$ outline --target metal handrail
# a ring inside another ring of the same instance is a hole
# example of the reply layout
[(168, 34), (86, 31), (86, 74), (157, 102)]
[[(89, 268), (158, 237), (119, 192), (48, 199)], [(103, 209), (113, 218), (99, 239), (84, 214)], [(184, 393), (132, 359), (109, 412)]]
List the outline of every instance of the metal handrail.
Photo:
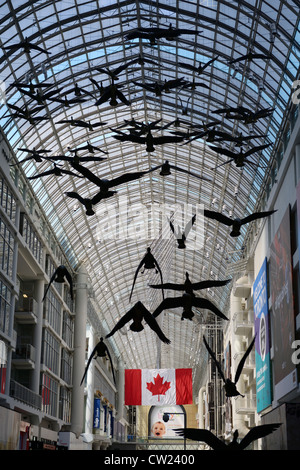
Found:
[(42, 397), (26, 387), (17, 382), (11, 379), (10, 384), (10, 396), (17, 400), (22, 402), (35, 408), (39, 410), (41, 410), (42, 401)]

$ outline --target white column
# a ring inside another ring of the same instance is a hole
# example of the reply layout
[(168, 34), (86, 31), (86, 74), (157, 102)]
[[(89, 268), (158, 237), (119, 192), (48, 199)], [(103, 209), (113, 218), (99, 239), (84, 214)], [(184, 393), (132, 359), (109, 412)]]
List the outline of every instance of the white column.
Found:
[(40, 378), (40, 369), (42, 349), (43, 312), (43, 303), (42, 301), (44, 293), (44, 280), (36, 280), (34, 286), (35, 296), (34, 296), (37, 303), (37, 322), (34, 329), (33, 344), (35, 351), (35, 368), (34, 368), (31, 380), (31, 388), (35, 393), (39, 394)]
[(295, 145), (295, 153), (296, 171), (296, 181), (298, 182), (300, 178), (300, 144), (296, 144), (298, 145)]
[(88, 275), (83, 264), (82, 263), (78, 269), (75, 290), (75, 312), (74, 335), (73, 377), (72, 405), (71, 414), (71, 431), (76, 435), (77, 439), (83, 431), (84, 409), (84, 386), (79, 386), (85, 369), (85, 351), (86, 333), (87, 313), (88, 291)]
[[(85, 433), (89, 434), (93, 434), (93, 423), (94, 401), (94, 360), (92, 360), (89, 367), (87, 374), (86, 383), (86, 397), (85, 420)], [(87, 337), (89, 341), (88, 344), (88, 358), (89, 358), (96, 344), (94, 338), (94, 330), (90, 325)], [(82, 387), (85, 385), (83, 383)]]
[(121, 421), (123, 425), (124, 424), (122, 420), (124, 420), (124, 408), (125, 396), (124, 398), (125, 390), (125, 379), (124, 364), (122, 360), (120, 358), (119, 362), (118, 367), (117, 392), (117, 405), (116, 412), (117, 410), (116, 417), (115, 416), (116, 421)]

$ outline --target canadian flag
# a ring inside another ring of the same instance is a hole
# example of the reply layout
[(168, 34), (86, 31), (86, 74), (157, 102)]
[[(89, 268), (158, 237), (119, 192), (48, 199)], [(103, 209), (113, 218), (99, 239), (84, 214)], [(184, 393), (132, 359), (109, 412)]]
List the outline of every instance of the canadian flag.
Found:
[(125, 369), (125, 405), (170, 405), (193, 404), (192, 383), (192, 369)]

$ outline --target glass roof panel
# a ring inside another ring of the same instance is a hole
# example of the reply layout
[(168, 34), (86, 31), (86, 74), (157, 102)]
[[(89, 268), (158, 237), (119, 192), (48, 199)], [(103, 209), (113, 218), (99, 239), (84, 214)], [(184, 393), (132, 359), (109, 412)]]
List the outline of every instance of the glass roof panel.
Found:
[[(85, 165), (98, 177), (111, 179), (125, 173), (148, 169), (166, 161), (211, 180), (206, 181), (174, 169), (169, 176), (161, 176), (158, 169), (138, 180), (118, 186), (113, 197), (94, 207), (95, 215), (89, 217), (80, 202), (65, 195), (66, 191), (76, 191), (83, 197), (91, 198), (97, 190), (91, 181), (66, 175), (41, 177), (30, 183), (73, 263), (84, 260), (94, 289), (97, 314), (106, 333), (137, 300), (143, 300), (152, 311), (161, 300), (158, 292), (149, 288), (149, 283), (157, 281), (157, 273), (138, 274), (132, 303), (128, 301), (135, 271), (148, 245), (160, 260), (166, 279), (180, 281), (187, 270), (196, 279), (214, 276), (225, 278), (228, 262), (240, 260), (250, 227), (244, 227), (238, 240), (229, 238), (227, 228), (214, 221), (205, 221), (205, 244), (198, 250), (179, 250), (168, 224), (164, 224), (166, 241), (159, 230), (147, 239), (140, 223), (138, 204), (149, 209), (147, 222), (161, 227), (161, 206), (200, 204), (213, 210), (223, 211), (231, 217), (245, 215), (259, 208), (263, 189), (266, 185), (289, 108), (292, 83), (299, 78), (299, 10), (296, 2), (246, 0), (235, 2), (204, 0), (199, 2), (167, 0), (158, 2), (114, 1), (24, 2), (11, 0), (1, 5), (0, 31), (2, 47), (17, 43), (26, 37), (51, 54), (34, 50), (25, 56), (20, 49), (0, 56), (0, 79), (6, 83), (6, 102), (0, 108), (1, 125), (20, 161), (27, 156), (17, 148), (51, 149), (50, 156), (74, 154), (70, 150), (85, 146), (88, 142), (100, 148), (95, 155), (107, 158), (101, 162), (89, 162)], [(131, 332), (128, 325), (112, 337), (111, 342), (127, 364), (133, 367), (187, 367), (191, 364), (199, 364), (199, 330), (213, 320), (203, 312), (197, 312), (192, 322), (180, 320), (180, 308), (160, 315), (162, 328), (172, 341), (171, 346), (160, 345), (148, 326), (138, 335)], [(242, 146), (243, 150), (269, 142), (270, 147), (250, 157), (261, 166), (247, 165), (239, 168), (224, 155), (213, 150), (214, 146), (237, 152), (242, 148), (231, 140), (209, 141), (208, 125), (214, 122), (214, 129), (236, 137), (240, 134), (253, 137)], [(152, 136), (181, 136), (184, 141), (155, 145), (154, 151), (148, 152), (145, 143), (116, 139), (118, 133), (123, 132), (127, 138), (137, 132), (131, 122), (147, 125), (159, 120), (164, 129), (153, 129)], [(52, 84), (44, 90), (55, 92), (34, 116), (45, 116), (47, 120), (31, 122), (23, 116), (15, 115), (9, 104), (33, 111), (38, 106), (37, 97), (28, 95), (27, 88), (16, 88), (15, 81), (29, 85), (30, 80), (35, 84)], [(173, 28), (184, 28), (190, 31), (174, 40), (160, 39), (153, 44), (148, 38), (127, 39), (126, 35), (137, 28), (159, 27), (167, 29), (171, 23)], [(269, 116), (250, 124), (215, 112), (222, 108), (244, 106), (253, 112), (266, 108), (276, 108)], [(101, 225), (115, 227), (119, 218), (128, 222), (132, 237), (103, 240), (108, 231), (98, 231)], [(108, 100), (96, 105), (105, 88), (116, 85), (130, 103), (119, 100), (115, 107)], [(21, 164), (26, 175), (31, 176), (53, 168), (53, 161), (29, 162)], [(200, 293), (226, 309), (230, 287)], [(91, 131), (87, 128), (58, 122), (73, 118), (94, 124), (100, 121), (106, 124)], [(255, 52), (271, 55), (270, 59), (230, 62), (250, 52), (251, 46)], [(168, 92), (145, 88), (151, 83), (163, 85), (167, 80), (184, 79)], [(124, 69), (113, 79), (108, 73), (134, 59), (147, 60)], [(71, 91), (76, 85), (86, 91), (81, 102), (69, 101), (77, 96)], [(208, 63), (212, 59), (216, 59), (200, 73), (190, 67)], [(92, 156), (88, 150), (80, 150), (80, 156)], [(69, 163), (60, 161), (63, 169), (71, 170)], [(199, 132), (189, 143), (190, 133)], [(191, 352), (191, 341), (197, 343)], [(119, 203), (126, 200), (127, 207)]]

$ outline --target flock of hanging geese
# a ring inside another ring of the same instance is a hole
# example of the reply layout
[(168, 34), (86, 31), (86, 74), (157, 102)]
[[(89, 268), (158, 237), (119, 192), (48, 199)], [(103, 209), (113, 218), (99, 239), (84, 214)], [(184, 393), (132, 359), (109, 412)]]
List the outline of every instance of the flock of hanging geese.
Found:
[[(227, 317), (210, 301), (195, 295), (195, 291), (213, 287), (226, 285), (231, 279), (223, 280), (191, 282), (188, 271), (182, 284), (164, 283), (160, 266), (148, 247), (136, 270), (129, 299), (131, 298), (137, 276), (141, 269), (153, 269), (160, 274), (161, 283), (149, 287), (162, 290), (163, 299), (152, 315), (140, 300), (120, 319), (106, 338), (111, 337), (117, 331), (131, 321), (130, 329), (136, 332), (143, 331), (143, 319), (165, 344), (169, 344), (170, 340), (165, 336), (155, 318), (165, 309), (183, 308), (181, 320), (191, 320), (194, 315), (192, 308), (208, 309), (220, 318), (227, 321)], [(149, 173), (159, 169), (162, 176), (170, 175), (171, 169), (186, 173), (196, 178), (210, 180), (192, 172), (170, 164), (168, 159), (161, 165), (142, 171), (127, 173), (109, 180), (100, 178), (84, 166), (84, 162), (101, 162), (107, 157), (95, 157), (94, 152), (108, 153), (88, 142), (87, 145), (70, 150), (71, 156), (60, 155), (54, 156), (46, 156), (51, 150), (19, 148), (29, 155), (17, 163), (20, 164), (32, 159), (36, 162), (49, 161), (55, 165), (52, 169), (27, 178), (31, 180), (51, 175), (58, 176), (65, 174), (78, 178), (85, 178), (97, 188), (96, 194), (91, 198), (84, 198), (76, 192), (65, 192), (67, 197), (77, 199), (85, 209), (87, 217), (95, 214), (93, 206), (117, 193), (115, 187), (140, 178)], [(112, 129), (115, 133), (114, 138), (122, 142), (132, 142), (146, 146), (146, 152), (155, 152), (155, 146), (183, 142), (183, 145), (196, 139), (204, 138), (208, 143), (232, 141), (240, 150), (236, 152), (217, 146), (210, 146), (214, 151), (230, 158), (219, 166), (234, 162), (237, 167), (242, 167), (246, 164), (259, 166), (248, 158), (271, 144), (264, 144), (243, 152), (244, 143), (254, 138), (263, 136), (236, 136), (217, 130), (218, 120), (201, 126), (189, 124), (188, 132), (174, 131), (169, 135), (155, 136), (152, 131), (169, 129), (172, 125), (177, 127), (187, 123), (183, 120), (177, 118), (166, 125), (160, 125), (161, 119), (148, 123), (129, 120), (117, 128)], [(27, 106), (21, 108), (13, 104), (7, 104), (10, 116), (27, 120), (32, 125), (50, 118), (46, 116), (36, 116), (40, 111), (44, 111), (47, 100), (69, 106), (95, 97), (94, 93), (81, 88), (77, 84), (62, 95), (57, 96), (60, 90), (49, 90), (53, 85), (49, 83), (35, 83), (14, 82), (17, 89), (38, 104), (30, 111)], [(239, 443), (237, 430), (234, 434), (232, 442), (227, 445), (210, 431), (205, 429), (183, 428), (175, 432), (182, 437), (203, 442), (215, 450), (245, 449), (252, 442), (269, 434), (278, 429), (281, 423), (255, 426)], [(123, 86), (117, 84), (120, 74), (126, 69), (137, 64), (142, 66), (146, 63), (157, 65), (155, 61), (140, 56), (136, 59), (131, 60), (113, 70), (108, 67), (95, 67), (96, 71), (109, 77), (110, 85), (104, 86), (93, 78), (89, 79), (100, 95), (94, 106), (99, 106), (108, 101), (113, 108), (121, 102), (130, 107), (130, 103), (121, 90)], [(167, 28), (138, 28), (125, 35), (126, 40), (141, 38), (154, 45), (161, 39), (172, 41), (184, 34), (199, 34), (186, 29), (177, 29), (171, 25)], [(259, 212), (253, 213), (243, 218), (230, 218), (221, 213), (204, 209), (204, 216), (231, 227), (230, 237), (239, 237), (241, 226), (257, 219), (271, 216), (275, 211)], [(205, 83), (189, 82), (183, 78), (147, 83), (134, 81), (135, 85), (159, 96), (176, 88), (193, 90), (198, 86), (209, 88)], [(241, 394), (237, 391), (237, 384), (245, 362), (255, 342), (255, 337), (251, 342), (239, 364), (233, 381), (225, 377), (220, 364), (204, 336), (204, 345), (212, 358), (223, 381), (227, 399)], [(262, 109), (254, 112), (242, 106), (217, 109), (214, 113), (249, 124), (271, 115), (275, 108)], [(53, 281), (63, 283), (67, 280), (70, 286), (70, 293), (73, 300), (73, 288), (72, 277), (65, 266), (61, 265), (55, 270), (45, 291), (44, 300)], [(89, 357), (80, 386), (82, 384), (92, 359), (99, 356), (108, 357), (110, 361), (114, 380), (115, 376), (112, 360), (109, 351), (101, 337)], [(7, 56), (21, 49), (26, 53), (35, 50), (49, 55), (48, 51), (29, 41), (27, 37), (21, 43), (3, 47)], [(182, 233), (178, 233), (170, 220), (170, 229), (176, 238), (179, 249), (184, 249), (187, 236), (196, 220), (195, 214)], [(72, 118), (57, 122), (83, 128), (92, 131), (108, 124), (104, 122), (92, 123)], [(251, 48), (248, 53), (230, 61), (229, 65), (244, 61), (249, 63), (256, 59), (271, 59), (269, 55), (255, 53)], [(180, 62), (179, 67), (188, 69), (198, 76), (220, 56), (217, 56), (206, 63), (195, 66)], [(181, 292), (180, 297), (164, 298), (164, 288)], [(68, 162), (72, 170), (61, 168), (59, 161)], [(87, 150), (91, 156), (79, 157), (80, 150)], [(126, 126), (129, 133), (123, 131)], [(73, 97), (67, 97), (72, 93)]]

